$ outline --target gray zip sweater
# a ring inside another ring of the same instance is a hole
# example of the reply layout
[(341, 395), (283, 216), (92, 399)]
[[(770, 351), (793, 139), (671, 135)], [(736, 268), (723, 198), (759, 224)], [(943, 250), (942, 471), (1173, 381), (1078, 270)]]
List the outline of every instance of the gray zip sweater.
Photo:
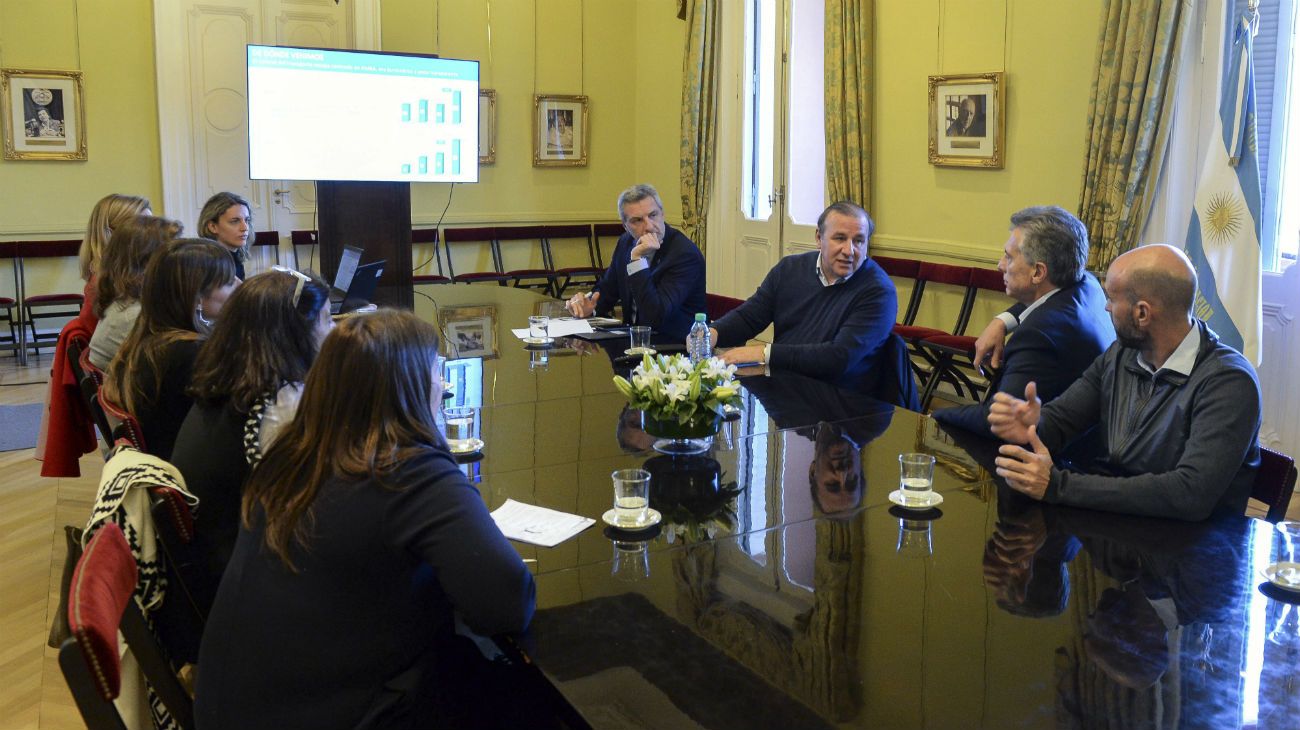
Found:
[(1124, 513), (1200, 521), (1217, 511), (1243, 512), (1260, 463), (1258, 436), (1261, 420), (1260, 390), (1254, 368), (1239, 353), (1218, 341), (1217, 335), (1198, 319), (1201, 341), (1194, 368), (1188, 377), (1169, 369), (1150, 374), (1137, 363), (1137, 351), (1114, 342), (1062, 396), (1043, 407), (1038, 433), (1048, 449), (1055, 452), (1094, 425), (1100, 429), (1105, 454), (1087, 466), (1086, 472), (1054, 466), (1044, 501)]

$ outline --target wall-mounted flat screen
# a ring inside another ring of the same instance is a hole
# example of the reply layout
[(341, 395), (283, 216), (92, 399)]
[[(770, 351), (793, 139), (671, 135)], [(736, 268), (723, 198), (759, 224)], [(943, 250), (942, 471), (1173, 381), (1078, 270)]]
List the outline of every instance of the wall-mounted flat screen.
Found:
[(479, 62), (418, 55), (254, 45), (247, 46), (248, 124), (250, 178), (262, 180), (401, 181), (410, 182), (476, 182), (478, 178), (478, 114)]

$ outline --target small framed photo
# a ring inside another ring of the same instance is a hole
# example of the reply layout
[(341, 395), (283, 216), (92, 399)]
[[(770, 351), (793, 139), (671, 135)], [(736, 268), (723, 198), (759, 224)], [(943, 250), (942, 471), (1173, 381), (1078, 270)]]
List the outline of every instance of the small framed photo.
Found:
[(478, 156), (480, 165), (495, 164), (496, 116), (496, 93), (494, 89), (485, 89), (480, 89), (478, 102), (479, 106), (478, 122), (479, 126), (478, 137)]
[(496, 308), (492, 306), (478, 306), (476, 307), (447, 307), (440, 311), (439, 319), (447, 344), (446, 350), (450, 359), (477, 358), (492, 359), (498, 357), (496, 330)]
[(87, 150), (82, 82), (82, 73), (77, 71), (31, 70), (6, 68), (0, 70), (0, 107), (3, 113), (3, 158), (13, 160), (87, 160)]
[(533, 149), (534, 153), (533, 165), (537, 167), (550, 166), (586, 166), (588, 158), (588, 100), (587, 96), (561, 95), (535, 95), (535, 101)]
[(999, 169), (1005, 165), (1005, 88), (1003, 71), (990, 73), (936, 76), (929, 76), (929, 162), (935, 165), (977, 167)]

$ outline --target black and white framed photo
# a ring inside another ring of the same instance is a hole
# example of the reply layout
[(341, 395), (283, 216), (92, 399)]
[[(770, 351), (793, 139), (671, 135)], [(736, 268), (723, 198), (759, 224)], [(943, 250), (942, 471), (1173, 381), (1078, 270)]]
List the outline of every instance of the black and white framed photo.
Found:
[(535, 102), (533, 147), (534, 151), (533, 166), (586, 166), (588, 157), (588, 100), (587, 96), (565, 95), (535, 95)]
[(978, 167), (1000, 169), (1005, 165), (1005, 85), (1003, 72), (992, 73), (929, 76), (929, 160), (933, 165)]
[(7, 68), (0, 70), (0, 93), (2, 97), (4, 158), (14, 160), (86, 160), (87, 156), (84, 109), (81, 71), (32, 70)]
[(446, 307), (441, 309), (439, 318), (447, 343), (447, 355), (452, 359), (480, 357), (486, 359), (498, 358), (496, 330), (496, 308), (492, 306), (475, 306), (473, 307)]

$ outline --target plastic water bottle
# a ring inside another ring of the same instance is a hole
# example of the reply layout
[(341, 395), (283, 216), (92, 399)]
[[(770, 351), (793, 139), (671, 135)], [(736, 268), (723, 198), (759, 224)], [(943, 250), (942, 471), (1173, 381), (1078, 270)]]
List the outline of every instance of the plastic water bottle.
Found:
[(695, 320), (688, 334), (687, 341), (687, 352), (692, 363), (697, 363), (707, 359), (712, 356), (712, 347), (710, 333), (705, 313), (696, 313)]

